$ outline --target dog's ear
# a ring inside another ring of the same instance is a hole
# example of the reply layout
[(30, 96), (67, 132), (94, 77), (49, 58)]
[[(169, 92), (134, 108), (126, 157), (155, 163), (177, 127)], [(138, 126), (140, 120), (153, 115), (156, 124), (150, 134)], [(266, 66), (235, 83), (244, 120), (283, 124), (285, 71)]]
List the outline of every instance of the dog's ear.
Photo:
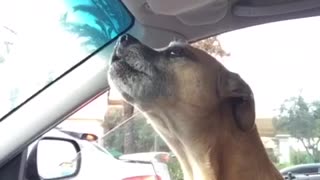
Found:
[(248, 84), (237, 74), (224, 69), (219, 75), (218, 84), (218, 93), (220, 97), (224, 101), (226, 101), (231, 104), (232, 111), (234, 120), (238, 128), (244, 131), (248, 131), (254, 127), (255, 117), (255, 110), (254, 99), (252, 91)]

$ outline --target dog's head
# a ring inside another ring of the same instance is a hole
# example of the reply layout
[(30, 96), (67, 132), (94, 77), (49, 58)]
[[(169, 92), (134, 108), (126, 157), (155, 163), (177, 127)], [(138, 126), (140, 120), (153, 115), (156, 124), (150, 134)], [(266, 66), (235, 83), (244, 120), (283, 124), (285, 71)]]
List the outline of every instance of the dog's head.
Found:
[[(229, 71), (215, 59), (203, 51), (181, 42), (172, 42), (168, 47), (161, 49), (153, 49), (143, 44), (133, 37), (129, 35), (123, 35), (118, 41), (113, 54), (109, 71), (109, 79), (112, 85), (117, 88), (126, 100), (148, 114), (158, 117), (162, 121), (156, 124), (162, 128), (174, 128), (170, 132), (174, 131), (177, 132), (184, 128), (188, 131), (193, 131), (192, 128), (213, 126), (218, 128), (223, 123), (219, 115), (213, 113), (219, 113), (221, 106), (229, 108), (229, 114), (231, 118), (224, 118), (224, 121), (229, 121), (235, 125), (240, 131), (246, 131), (254, 127), (255, 113), (253, 95), (249, 86), (236, 74)], [(209, 117), (218, 117), (215, 119), (208, 120)]]

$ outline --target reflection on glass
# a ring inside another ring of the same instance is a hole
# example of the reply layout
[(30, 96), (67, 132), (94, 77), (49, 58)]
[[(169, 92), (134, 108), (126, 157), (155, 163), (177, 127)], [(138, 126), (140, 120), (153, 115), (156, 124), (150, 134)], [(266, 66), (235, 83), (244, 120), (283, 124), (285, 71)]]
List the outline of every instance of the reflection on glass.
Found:
[(41, 140), (38, 145), (37, 158), (37, 163), (39, 175), (43, 178), (46, 179), (58, 178), (72, 175), (76, 172), (77, 168), (77, 161), (75, 160), (77, 156), (77, 152), (74, 146), (70, 143), (66, 141), (52, 140)]
[(109, 42), (128, 29), (133, 20), (119, 0), (62, 0), (48, 1), (34, 0), (26, 1), (10, 0), (0, 1), (0, 82), (1, 86), (0, 91), (0, 117), (6, 114), (41, 88), (56, 78), (64, 72), (103, 45)]

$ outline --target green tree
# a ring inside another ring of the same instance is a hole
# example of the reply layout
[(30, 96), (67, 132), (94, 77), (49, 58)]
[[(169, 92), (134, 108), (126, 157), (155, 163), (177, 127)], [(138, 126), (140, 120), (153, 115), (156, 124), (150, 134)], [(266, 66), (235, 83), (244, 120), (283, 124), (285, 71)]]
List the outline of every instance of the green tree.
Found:
[(290, 154), (290, 158), (291, 164), (296, 165), (308, 163), (312, 163), (314, 161), (310, 155), (308, 153), (304, 152), (296, 151), (292, 149), (291, 148)]
[(308, 155), (312, 158), (314, 162), (320, 162), (320, 154), (318, 149), (320, 140), (320, 102), (307, 103), (301, 95), (297, 97), (293, 97), (283, 103), (280, 108), (280, 112), (278, 116), (273, 120), (274, 125), (277, 131), (283, 133), (287, 133), (296, 138), (302, 143)]
[[(133, 153), (135, 152), (134, 139), (133, 135), (134, 133), (134, 121), (128, 121), (124, 126), (124, 153), (126, 154)], [(134, 111), (134, 107), (127, 103), (123, 103), (123, 118), (126, 119), (131, 118), (131, 115), (132, 117)]]
[[(135, 153), (142, 152), (161, 151), (165, 151), (169, 152), (170, 151), (167, 145), (153, 129), (150, 124), (146, 123), (146, 119), (142, 114), (138, 114), (130, 121), (112, 133), (108, 136), (104, 138), (105, 146), (109, 149), (115, 150), (124, 153)], [(115, 107), (109, 109), (107, 120), (107, 128), (111, 128), (123, 121), (118, 119), (123, 117), (119, 107)], [(157, 144), (155, 143), (155, 139), (157, 139)], [(129, 134), (130, 137), (126, 139)], [(134, 142), (127, 142), (131, 140)], [(110, 124), (111, 123), (115, 123), (114, 125)]]
[(214, 36), (196, 42), (192, 44), (192, 46), (203, 50), (212, 55), (223, 57), (228, 56), (230, 56), (230, 53), (226, 52), (224, 48), (223, 48), (221, 43), (217, 37), (218, 36)]

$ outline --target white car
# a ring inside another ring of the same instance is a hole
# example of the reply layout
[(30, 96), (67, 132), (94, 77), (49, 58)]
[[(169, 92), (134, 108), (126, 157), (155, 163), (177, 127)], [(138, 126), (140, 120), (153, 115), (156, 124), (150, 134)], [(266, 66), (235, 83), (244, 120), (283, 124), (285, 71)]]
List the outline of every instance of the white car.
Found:
[[(38, 172), (37, 173), (42, 177), (46, 179), (65, 175), (74, 171), (74, 163), (77, 158), (81, 159), (81, 166), (79, 167), (79, 171), (77, 175), (68, 179), (73, 180), (86, 180), (92, 177), (96, 180), (170, 180), (170, 176), (166, 164), (160, 162), (155, 159), (151, 161), (126, 158), (124, 157), (125, 160), (120, 160), (115, 158), (107, 151), (96, 143), (74, 137), (64, 132), (57, 129), (53, 129), (44, 135), (39, 141), (30, 145), (28, 156), (29, 154), (28, 162), (33, 160), (31, 153), (33, 149), (37, 148), (37, 159), (36, 164)], [(56, 138), (58, 138), (73, 140), (78, 143), (80, 150), (80, 157), (77, 156), (77, 152), (71, 150), (70, 145)], [(47, 141), (45, 140), (49, 138), (57, 140), (55, 142), (51, 140)]]

